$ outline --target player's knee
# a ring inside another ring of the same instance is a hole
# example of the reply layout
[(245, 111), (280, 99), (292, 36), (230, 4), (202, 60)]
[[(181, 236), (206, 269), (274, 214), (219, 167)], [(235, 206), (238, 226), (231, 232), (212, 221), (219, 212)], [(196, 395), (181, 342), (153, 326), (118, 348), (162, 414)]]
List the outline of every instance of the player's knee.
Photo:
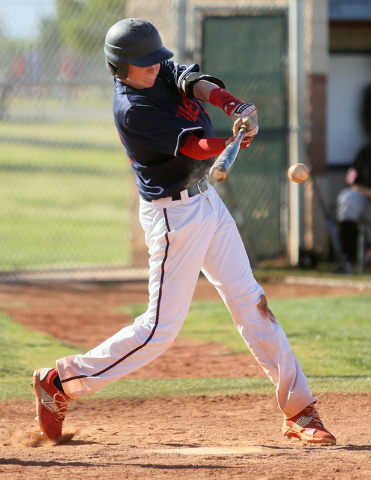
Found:
[(273, 313), (268, 306), (267, 300), (265, 295), (263, 294), (262, 294), (258, 303), (257, 306), (259, 313), (266, 319), (273, 323), (278, 323)]
[(154, 317), (155, 318), (150, 317), (146, 314), (144, 314), (136, 319), (134, 325), (136, 336), (141, 343), (146, 342), (149, 337), (154, 337), (156, 343), (161, 344), (166, 348), (171, 345), (178, 334), (181, 328), (183, 322), (176, 319), (168, 319), (160, 316), (160, 318)]
[(156, 336), (161, 340), (164, 345), (170, 346), (173, 342), (177, 336), (180, 330), (181, 326), (182, 325), (175, 324), (169, 323), (171, 324), (161, 325), (158, 329), (158, 331)]

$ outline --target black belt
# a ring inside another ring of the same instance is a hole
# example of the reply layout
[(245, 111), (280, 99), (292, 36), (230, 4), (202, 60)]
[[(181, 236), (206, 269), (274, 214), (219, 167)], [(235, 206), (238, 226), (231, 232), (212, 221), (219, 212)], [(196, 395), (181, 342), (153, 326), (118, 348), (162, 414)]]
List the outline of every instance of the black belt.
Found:
[[(205, 178), (201, 178), (198, 182), (187, 189), (189, 198), (199, 194), (203, 194), (208, 188), (208, 186), (207, 182)], [(181, 200), (181, 195), (180, 193), (176, 194), (178, 195), (172, 196), (172, 200), (174, 201)]]

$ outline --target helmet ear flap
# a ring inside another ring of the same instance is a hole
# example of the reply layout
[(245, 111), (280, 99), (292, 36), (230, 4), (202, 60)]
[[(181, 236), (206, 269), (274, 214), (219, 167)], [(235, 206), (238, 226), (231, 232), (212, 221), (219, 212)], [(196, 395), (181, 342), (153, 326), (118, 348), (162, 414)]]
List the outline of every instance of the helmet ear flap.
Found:
[(128, 76), (129, 65), (125, 63), (121, 65), (120, 64), (119, 73), (119, 78), (122, 79), (126, 79)]
[(107, 68), (113, 76), (116, 76), (118, 72), (118, 70), (117, 66), (110, 62), (106, 56), (105, 60), (106, 66)]
[(110, 63), (106, 56), (105, 61), (107, 68), (115, 78), (126, 79), (128, 75), (128, 73), (129, 65), (125, 63), (118, 66), (114, 65), (111, 61)]

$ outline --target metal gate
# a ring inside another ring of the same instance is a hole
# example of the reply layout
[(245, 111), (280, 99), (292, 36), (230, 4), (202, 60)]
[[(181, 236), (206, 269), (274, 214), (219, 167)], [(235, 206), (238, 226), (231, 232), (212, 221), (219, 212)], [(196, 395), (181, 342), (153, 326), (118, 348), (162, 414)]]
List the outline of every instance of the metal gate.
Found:
[[(248, 150), (242, 151), (229, 179), (229, 185), (220, 184), (221, 195), (239, 223), (244, 227), (256, 256), (260, 258), (271, 258), (286, 252), (287, 234), (287, 181), (286, 177), (288, 141), (288, 121), (286, 67), (287, 63), (287, 35), (288, 23), (286, 10), (273, 9), (265, 11), (245, 10), (214, 9), (201, 11), (198, 36), (198, 61), (203, 71), (221, 78), (225, 83), (228, 90), (241, 100), (254, 103), (257, 108), (259, 120), (259, 133)], [(212, 107), (207, 109), (212, 117), (216, 136), (228, 136), (231, 132), (231, 122), (220, 110)]]

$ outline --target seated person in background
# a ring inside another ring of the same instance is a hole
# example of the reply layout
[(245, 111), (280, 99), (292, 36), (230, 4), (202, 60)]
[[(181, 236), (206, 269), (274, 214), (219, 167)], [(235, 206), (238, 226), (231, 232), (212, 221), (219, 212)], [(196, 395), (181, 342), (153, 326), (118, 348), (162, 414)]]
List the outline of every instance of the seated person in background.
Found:
[[(349, 186), (340, 192), (337, 199), (336, 219), (338, 223), (340, 239), (344, 260), (338, 271), (345, 273), (351, 273), (352, 269), (351, 264), (356, 262), (357, 256), (357, 247), (358, 223), (362, 222), (371, 224), (371, 140), (358, 153), (351, 167), (347, 173), (345, 181)], [(366, 86), (363, 96), (362, 121), (366, 134), (371, 138), (371, 84)]]
[(360, 150), (352, 166), (348, 171), (346, 177), (346, 182), (350, 185), (340, 192), (337, 199), (337, 204), (336, 217), (339, 227), (340, 240), (344, 259), (343, 269), (345, 273), (351, 273), (351, 264), (356, 262), (357, 252), (357, 245), (358, 223), (362, 221), (371, 225), (371, 142)]

